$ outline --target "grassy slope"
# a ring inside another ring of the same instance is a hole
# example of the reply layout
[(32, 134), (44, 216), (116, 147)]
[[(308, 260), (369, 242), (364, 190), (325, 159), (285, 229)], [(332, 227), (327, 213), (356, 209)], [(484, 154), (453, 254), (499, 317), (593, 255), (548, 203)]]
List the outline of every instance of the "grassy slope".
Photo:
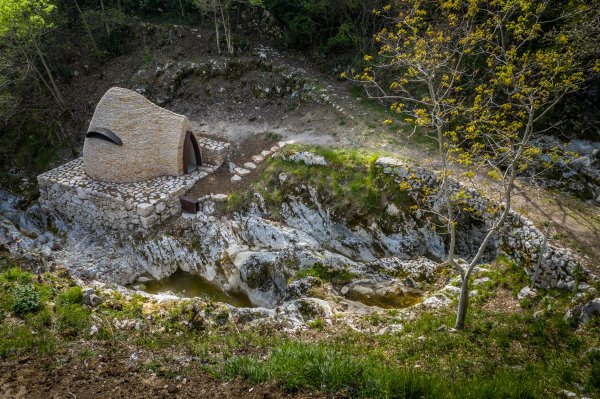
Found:
[[(96, 354), (90, 348), (115, 347), (149, 353), (144, 365), (150, 372), (173, 377), (193, 372), (171, 363), (177, 355), (198, 356), (204, 365), (201, 372), (211, 372), (222, 378), (242, 377), (252, 383), (273, 382), (289, 391), (312, 390), (362, 397), (429, 397), (452, 398), (560, 397), (561, 388), (575, 390), (575, 386), (583, 387), (588, 396), (600, 395), (600, 324), (598, 320), (578, 329), (564, 318), (565, 311), (573, 304), (571, 292), (543, 291), (537, 298), (516, 304), (514, 297), (526, 279), (519, 266), (502, 260), (486, 274), (492, 280), (479, 288), (465, 332), (437, 331), (440, 326), (453, 324), (453, 309), (422, 313), (410, 322), (405, 322), (403, 332), (370, 335), (353, 332), (336, 323), (332, 328), (316, 325), (295, 337), (285, 336), (277, 326), (254, 327), (234, 325), (232, 321), (220, 323), (214, 321), (224, 319), (223, 308), (212, 304), (201, 304), (207, 311), (202, 323), (194, 322), (192, 302), (162, 306), (148, 305), (142, 297), (125, 298), (113, 292), (103, 292), (104, 303), (95, 310), (81, 304), (81, 292), (68, 277), (59, 273), (36, 276), (22, 271), (5, 259), (2, 266), (9, 269), (0, 274), (0, 358), (30, 355), (49, 357), (67, 349), (83, 359)], [(382, 326), (402, 321), (400, 313), (393, 310), (368, 319), (364, 322)], [(113, 325), (115, 320), (142, 320), (141, 329), (121, 330)], [(90, 327), (94, 323), (100, 328), (96, 335), (90, 337)], [(534, 319), (533, 313), (541, 311), (541, 317)]]
[[(374, 167), (375, 160), (382, 154), (357, 150), (337, 149), (300, 145), (284, 146), (283, 155), (289, 155), (298, 151), (308, 151), (324, 157), (328, 166), (308, 166), (302, 163), (292, 162), (279, 158), (269, 159), (269, 164), (262, 174), (259, 180), (255, 182), (247, 189), (229, 195), (227, 210), (231, 212), (246, 208), (254, 201), (254, 193), (261, 193), (272, 215), (277, 216), (281, 204), (286, 194), (299, 194), (294, 191), (299, 186), (309, 186), (315, 189), (323, 206), (331, 211), (332, 215), (345, 221), (350, 225), (380, 217), (385, 206), (392, 203), (400, 209), (405, 209), (415, 203), (406, 192), (398, 189), (398, 184), (394, 182), (394, 178), (381, 172)], [(280, 176), (285, 174), (285, 181), (281, 181)]]

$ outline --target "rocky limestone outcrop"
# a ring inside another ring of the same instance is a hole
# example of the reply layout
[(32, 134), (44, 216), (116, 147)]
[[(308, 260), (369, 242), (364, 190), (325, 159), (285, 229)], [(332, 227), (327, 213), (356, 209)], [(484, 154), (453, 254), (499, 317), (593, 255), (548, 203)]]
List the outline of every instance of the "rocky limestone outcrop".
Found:
[[(526, 271), (529, 275), (533, 275), (543, 241), (543, 234), (530, 220), (515, 211), (511, 211), (502, 230), (488, 247), (491, 254), (495, 254), (498, 249), (502, 249), (511, 256), (523, 262)], [(552, 245), (548, 245), (542, 256), (541, 269), (539, 270), (536, 283), (543, 287), (572, 288), (575, 283), (575, 276), (579, 273), (590, 275), (577, 255), (568, 249)], [(469, 248), (475, 249), (484, 233), (491, 225), (496, 218), (489, 212), (491, 201), (479, 194), (476, 190), (464, 187), (456, 181), (450, 181), (449, 186), (451, 192), (457, 193), (461, 191), (467, 192), (464, 200), (469, 207), (479, 214), (478, 219), (483, 222), (479, 226), (475, 224), (467, 230), (458, 231), (458, 246), (463, 252)], [(420, 196), (423, 186), (434, 190), (440, 184), (436, 172), (420, 167), (414, 167), (394, 158), (381, 157), (376, 161), (376, 165), (381, 168), (382, 172), (396, 177), (398, 183), (407, 182), (409, 194), (416, 198)], [(443, 202), (439, 194), (426, 199), (432, 209), (441, 209)]]
[[(156, 236), (136, 237), (132, 235), (103, 234), (100, 230), (91, 231), (80, 225), (68, 225), (57, 218), (51, 220), (64, 234), (63, 239), (47, 233), (47, 223), (38, 207), (24, 213), (4, 205), (0, 227), (0, 244), (14, 253), (40, 253), (52, 263), (64, 265), (77, 277), (86, 280), (127, 285), (148, 277), (159, 280), (180, 270), (200, 275), (223, 290), (245, 293), (254, 305), (288, 314), (287, 320), (311, 320), (298, 307), (302, 300), (316, 292), (335, 297), (349, 310), (363, 312), (369, 307), (401, 307), (420, 300), (436, 281), (440, 265), (426, 258), (443, 258), (445, 251), (444, 239), (418, 213), (397, 209), (385, 210), (386, 229), (375, 220), (350, 226), (343, 220), (336, 219), (321, 202), (318, 191), (309, 186), (300, 185), (286, 192), (277, 212), (277, 220), (273, 219), (262, 197), (256, 194), (249, 210), (230, 215), (218, 212), (219, 205), (210, 195), (202, 199), (200, 213), (185, 214)], [(512, 213), (506, 228), (491, 247), (492, 252), (502, 248), (514, 257), (522, 258), (529, 274), (541, 241), (541, 234), (531, 222), (516, 213)], [(539, 285), (570, 288), (575, 282), (574, 276), (580, 266), (575, 256), (567, 250), (549, 246), (539, 276)], [(396, 160), (381, 158), (375, 164), (383, 173), (392, 174), (397, 182), (408, 181), (415, 193), (422, 184), (436, 185), (437, 178), (434, 173), (420, 168), (412, 168)], [(447, 292), (441, 291), (425, 300), (423, 306), (434, 308), (448, 305), (456, 287), (447, 286)], [(470, 205), (484, 214), (489, 202), (471, 190)], [(474, 226), (467, 223), (459, 226), (459, 233), (464, 237), (473, 236), (487, 225)], [(458, 248), (468, 257), (471, 248), (467, 239), (462, 237), (463, 245)], [(259, 319), (272, 312), (263, 311), (239, 316)], [(326, 307), (321, 306), (320, 319), (330, 317)], [(389, 298), (400, 298), (407, 303), (391, 303)], [(27, 229), (35, 233), (28, 235), (22, 234)], [(452, 189), (459, 189), (458, 183), (453, 183)], [(296, 276), (305, 276), (309, 270), (312, 278)], [(323, 287), (324, 278), (330, 283)]]
[(571, 193), (582, 199), (600, 203), (600, 141), (575, 140), (565, 143), (552, 136), (542, 135), (533, 140), (532, 144), (541, 150), (541, 154), (529, 164), (529, 169), (524, 172), (542, 185)]

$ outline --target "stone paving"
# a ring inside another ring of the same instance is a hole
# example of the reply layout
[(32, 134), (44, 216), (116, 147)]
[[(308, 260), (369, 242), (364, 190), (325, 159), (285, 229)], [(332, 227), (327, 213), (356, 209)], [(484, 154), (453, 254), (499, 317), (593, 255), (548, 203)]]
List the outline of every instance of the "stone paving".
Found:
[(250, 174), (252, 170), (256, 169), (260, 163), (262, 163), (264, 160), (278, 152), (279, 150), (287, 145), (294, 144), (294, 141), (281, 141), (276, 144), (269, 149), (268, 150), (264, 150), (259, 154), (254, 155), (250, 157), (252, 161), (245, 162), (241, 167), (231, 164), (230, 168), (232, 173), (231, 182), (237, 182), (242, 180), (242, 178)]

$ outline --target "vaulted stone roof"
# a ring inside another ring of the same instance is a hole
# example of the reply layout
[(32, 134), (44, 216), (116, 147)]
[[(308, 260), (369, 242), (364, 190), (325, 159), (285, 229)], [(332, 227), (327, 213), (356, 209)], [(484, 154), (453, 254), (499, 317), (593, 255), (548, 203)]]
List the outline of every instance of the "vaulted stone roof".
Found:
[(190, 123), (187, 117), (172, 112), (154, 104), (141, 95), (128, 89), (113, 87), (106, 92), (96, 107), (84, 144), (83, 157), (84, 171), (93, 179), (110, 182), (137, 182), (160, 176), (179, 176), (184, 174), (184, 144), (186, 133), (190, 128)]

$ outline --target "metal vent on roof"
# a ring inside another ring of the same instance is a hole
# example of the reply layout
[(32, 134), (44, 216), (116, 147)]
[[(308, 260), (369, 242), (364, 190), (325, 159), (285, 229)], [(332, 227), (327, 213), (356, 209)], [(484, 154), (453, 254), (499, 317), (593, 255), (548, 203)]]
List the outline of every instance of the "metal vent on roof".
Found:
[(94, 138), (104, 140), (115, 144), (119, 146), (123, 146), (122, 140), (115, 133), (108, 129), (104, 128), (91, 128), (86, 135), (86, 138)]

